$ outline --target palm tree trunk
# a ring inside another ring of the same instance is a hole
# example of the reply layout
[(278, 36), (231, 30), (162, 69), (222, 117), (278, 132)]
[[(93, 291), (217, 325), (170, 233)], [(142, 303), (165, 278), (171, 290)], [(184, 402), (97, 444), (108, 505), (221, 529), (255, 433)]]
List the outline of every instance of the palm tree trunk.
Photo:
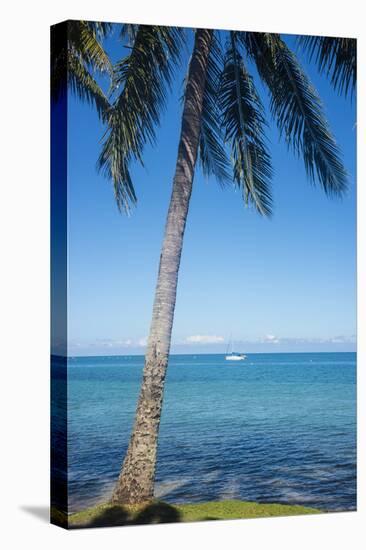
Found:
[(152, 319), (145, 359), (142, 384), (138, 401), (134, 425), (126, 456), (123, 463), (120, 475), (112, 496), (112, 502), (134, 504), (150, 501), (153, 497), (158, 435), (161, 413), (165, 378), (169, 354), (176, 297), (178, 274), (196, 161), (199, 141), (203, 99), (208, 61), (213, 31), (205, 29), (197, 29), (195, 36), (194, 47), (187, 78), (178, 155), (160, 262)]

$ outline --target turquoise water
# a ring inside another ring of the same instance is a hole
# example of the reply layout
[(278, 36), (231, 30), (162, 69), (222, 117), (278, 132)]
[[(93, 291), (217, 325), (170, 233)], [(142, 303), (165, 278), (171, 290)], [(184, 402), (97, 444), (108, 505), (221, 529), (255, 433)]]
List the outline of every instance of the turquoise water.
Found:
[[(277, 502), (306, 505), (328, 510), (352, 510), (356, 508), (356, 353), (306, 353), (302, 354), (250, 354), (246, 361), (232, 364), (225, 361), (223, 355), (172, 356), (169, 364), (160, 431), (155, 495), (169, 502), (194, 502), (235, 498), (260, 502)], [(143, 366), (143, 357), (138, 356), (70, 358), (68, 364), (68, 425), (69, 501), (70, 511), (76, 511), (107, 499), (118, 475), (131, 430)]]

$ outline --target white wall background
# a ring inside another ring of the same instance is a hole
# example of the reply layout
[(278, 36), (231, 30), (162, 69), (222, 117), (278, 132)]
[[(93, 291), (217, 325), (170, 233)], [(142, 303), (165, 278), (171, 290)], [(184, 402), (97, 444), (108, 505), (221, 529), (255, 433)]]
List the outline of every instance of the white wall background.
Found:
[[(242, 548), (321, 549), (361, 549), (361, 532), (366, 520), (365, 487), (366, 446), (365, 441), (365, 367), (365, 279), (365, 145), (366, 77), (365, 33), (361, 3), (356, 0), (275, 0), (241, 1), (185, 0), (179, 3), (165, 0), (137, 0), (133, 2), (106, 0), (19, 1), (13, 0), (2, 5), (1, 57), (1, 101), (0, 134), (2, 143), (0, 219), (1, 229), (1, 363), (1, 476), (0, 493), (1, 519), (0, 538), (5, 540), (4, 548), (73, 549), (109, 547), (133, 548), (148, 544), (150, 548)], [(358, 267), (359, 285), (359, 512), (303, 517), (138, 527), (97, 529), (87, 531), (67, 532), (53, 526), (25, 509), (29, 508), (45, 510), (48, 504), (49, 478), (49, 212), (49, 25), (68, 18), (153, 23), (264, 31), (355, 36), (359, 37), (359, 90), (358, 94), (359, 176), (358, 227), (359, 243)]]

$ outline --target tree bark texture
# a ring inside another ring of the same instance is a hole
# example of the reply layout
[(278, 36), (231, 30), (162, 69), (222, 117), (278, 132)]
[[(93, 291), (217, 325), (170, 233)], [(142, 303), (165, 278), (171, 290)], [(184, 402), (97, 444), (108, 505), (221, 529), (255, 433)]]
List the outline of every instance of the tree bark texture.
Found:
[(157, 446), (165, 380), (169, 354), (176, 298), (178, 275), (185, 228), (188, 212), (198, 148), (201, 124), (202, 109), (208, 61), (213, 31), (205, 29), (198, 29), (195, 34), (194, 46), (187, 78), (177, 162), (160, 261), (150, 332), (146, 352), (142, 383), (131, 437), (119, 478), (112, 495), (112, 502), (130, 504), (136, 504), (151, 501), (153, 497), (155, 472), (157, 456)]

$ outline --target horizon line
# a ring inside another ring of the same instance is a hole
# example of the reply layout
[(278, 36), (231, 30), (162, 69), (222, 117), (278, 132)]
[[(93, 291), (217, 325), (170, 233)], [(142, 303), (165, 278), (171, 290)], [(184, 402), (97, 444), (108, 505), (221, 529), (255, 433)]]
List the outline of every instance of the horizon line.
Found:
[[(282, 352), (278, 351), (274, 352), (270, 351), (256, 352), (250, 352), (246, 354), (247, 356), (254, 355), (275, 355), (279, 354), (284, 355), (290, 354), (288, 355), (297, 354), (295, 355), (304, 354), (324, 354), (335, 353), (340, 354), (349, 353), (353, 353), (357, 354), (357, 348), (356, 350), (342, 351), (300, 351)], [(62, 355), (54, 353), (50, 353), (50, 357), (57, 357), (65, 359), (82, 358), (114, 357), (143, 357), (146, 355), (144, 353), (140, 354), (135, 353), (125, 354), (113, 354), (107, 355), (103, 354), (93, 355)], [(205, 353), (199, 352), (197, 353), (170, 353), (169, 356), (187, 356), (210, 355), (219, 355), (223, 356), (227, 355), (225, 352), (221, 353)]]

